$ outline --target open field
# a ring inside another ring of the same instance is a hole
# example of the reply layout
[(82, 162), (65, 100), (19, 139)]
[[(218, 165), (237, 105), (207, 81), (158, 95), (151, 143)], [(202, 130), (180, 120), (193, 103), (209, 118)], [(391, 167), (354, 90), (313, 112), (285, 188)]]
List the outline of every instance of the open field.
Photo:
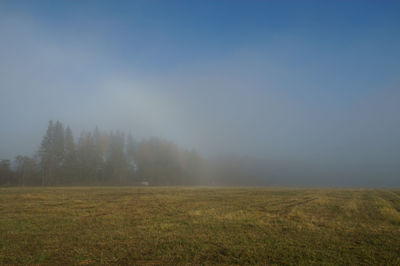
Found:
[(0, 264), (196, 264), (325, 264), (400, 265), (400, 190), (283, 189), (263, 188), (117, 188), (84, 187), (80, 188), (0, 188)]

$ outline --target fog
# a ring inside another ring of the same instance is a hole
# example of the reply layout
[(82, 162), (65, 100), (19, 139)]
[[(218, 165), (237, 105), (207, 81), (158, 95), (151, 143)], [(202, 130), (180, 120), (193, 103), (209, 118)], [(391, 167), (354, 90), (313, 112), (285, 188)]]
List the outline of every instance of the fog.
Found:
[[(334, 14), (329, 13), (333, 4), (303, 10), (300, 3), (287, 7), (275, 4), (226, 2), (198, 4), (175, 2), (170, 7), (164, 4), (116, 2), (116, 7), (101, 3), (66, 4), (56, 7), (50, 2), (41, 2), (36, 6), (27, 2), (1, 1), (0, 6), (0, 159), (11, 159), (20, 154), (33, 155), (38, 149), (49, 120), (59, 120), (73, 129), (76, 138), (82, 130), (93, 130), (96, 126), (104, 130), (120, 130), (140, 139), (156, 136), (169, 140), (186, 149), (195, 149), (211, 164), (223, 165), (218, 171), (227, 171), (221, 184), (244, 185), (370, 187), (391, 187), (400, 185), (400, 62), (399, 5), (389, 2), (376, 7), (373, 2), (336, 5)], [(268, 14), (276, 12), (283, 15), (266, 18), (259, 8)], [(243, 11), (240, 5), (248, 5)], [(184, 12), (174, 10), (180, 7)]]

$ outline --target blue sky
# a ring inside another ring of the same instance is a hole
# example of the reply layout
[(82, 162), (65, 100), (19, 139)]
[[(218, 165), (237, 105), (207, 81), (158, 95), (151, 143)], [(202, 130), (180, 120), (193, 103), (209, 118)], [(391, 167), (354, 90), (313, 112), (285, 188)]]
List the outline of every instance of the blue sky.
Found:
[(139, 138), (155, 135), (167, 138), (185, 147), (198, 149), (205, 154), (239, 154), (277, 159), (290, 159), (358, 167), (374, 164), (375, 169), (398, 170), (400, 154), (400, 77), (400, 3), (396, 1), (14, 1), (2, 0), (0, 4), (0, 120), (1, 127), (0, 158), (9, 158), (21, 153), (33, 155), (49, 120), (61, 120), (75, 129), (77, 135), (81, 129), (93, 129), (96, 125), (105, 130), (114, 129), (130, 131)]

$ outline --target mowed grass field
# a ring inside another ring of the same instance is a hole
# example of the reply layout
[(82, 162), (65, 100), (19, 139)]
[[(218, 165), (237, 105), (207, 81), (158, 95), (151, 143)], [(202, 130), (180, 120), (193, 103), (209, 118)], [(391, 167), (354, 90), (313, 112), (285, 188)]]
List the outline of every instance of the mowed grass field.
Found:
[(309, 264), (386, 265), (400, 265), (400, 190), (282, 189), (272, 188), (128, 188), (83, 187), (79, 188), (0, 188), (0, 264), (49, 264), (53, 265), (78, 264), (165, 265), (188, 264), (228, 265), (235, 264)]

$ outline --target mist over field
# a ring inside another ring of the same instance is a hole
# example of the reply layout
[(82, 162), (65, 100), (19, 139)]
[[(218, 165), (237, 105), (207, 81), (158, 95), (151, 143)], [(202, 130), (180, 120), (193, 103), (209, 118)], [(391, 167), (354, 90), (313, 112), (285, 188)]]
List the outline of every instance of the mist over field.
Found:
[[(399, 3), (395, 1), (314, 2), (242, 1), (173, 1), (166, 3), (159, 1), (85, 1), (78, 3), (66, 1), (0, 1), (0, 160), (13, 160), (17, 155), (37, 156), (50, 121), (62, 121), (63, 128), (71, 127), (76, 146), (82, 131), (91, 132), (97, 127), (111, 140), (114, 132), (124, 132), (124, 138), (131, 134), (138, 143), (142, 143), (144, 158), (152, 142), (145, 142), (154, 136), (171, 144), (179, 159), (180, 175), (190, 168), (185, 151), (196, 151), (202, 159), (203, 169), (196, 172), (196, 182), (187, 184), (254, 186), (258, 185), (289, 186), (400, 187), (400, 60)], [(133, 172), (140, 168), (138, 162), (133, 162)], [(144, 181), (149, 174), (142, 174), (137, 181)], [(162, 147), (172, 147), (160, 141)], [(162, 184), (181, 184), (173, 181)], [(159, 154), (155, 147), (153, 154)]]
[(390, 0), (304, 1), (186, 0), (80, 0), (0, 0), (0, 265), (400, 265), (400, 1)]

